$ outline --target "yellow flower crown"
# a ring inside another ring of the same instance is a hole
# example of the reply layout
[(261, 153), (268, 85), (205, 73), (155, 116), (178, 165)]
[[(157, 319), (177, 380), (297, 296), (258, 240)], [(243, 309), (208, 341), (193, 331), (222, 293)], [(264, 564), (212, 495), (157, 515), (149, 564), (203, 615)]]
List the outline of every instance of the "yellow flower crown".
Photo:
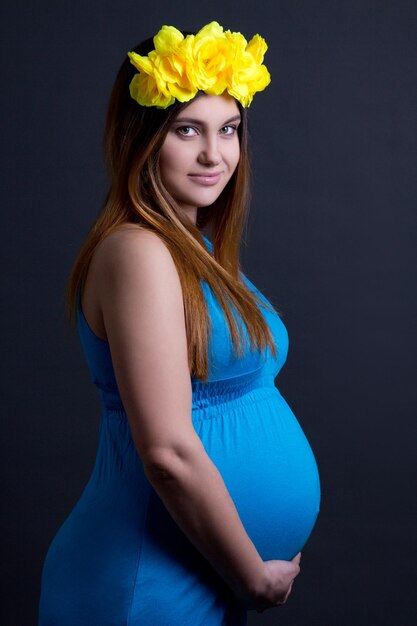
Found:
[(240, 102), (243, 107), (249, 107), (255, 93), (264, 90), (271, 80), (269, 72), (263, 62), (264, 55), (268, 47), (264, 39), (256, 34), (248, 43), (241, 33), (226, 31), (215, 20), (204, 27), (195, 35), (184, 35), (173, 26), (163, 26), (153, 39), (155, 47), (146, 57), (133, 52), (128, 52), (129, 59), (139, 73), (135, 75), (130, 84), (130, 96), (142, 106), (153, 106), (164, 109), (173, 104), (175, 100), (186, 102), (190, 100), (200, 91), (210, 95), (220, 95), (226, 90), (233, 97)]

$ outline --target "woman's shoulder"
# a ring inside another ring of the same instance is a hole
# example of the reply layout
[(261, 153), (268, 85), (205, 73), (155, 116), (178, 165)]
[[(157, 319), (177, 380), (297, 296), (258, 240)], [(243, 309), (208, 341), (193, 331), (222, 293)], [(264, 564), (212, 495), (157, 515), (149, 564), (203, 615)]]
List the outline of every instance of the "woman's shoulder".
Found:
[(102, 310), (106, 301), (122, 297), (122, 292), (135, 293), (140, 293), (145, 300), (155, 299), (157, 293), (164, 292), (166, 298), (178, 302), (182, 299), (182, 286), (177, 268), (168, 246), (158, 234), (132, 224), (120, 227), (108, 234), (96, 248), (91, 264), (89, 273), (90, 282), (96, 294)]
[(103, 266), (106, 270), (121, 268), (125, 268), (131, 265), (137, 267), (138, 262), (142, 265), (155, 264), (159, 259), (161, 263), (169, 263), (172, 258), (168, 248), (162, 238), (156, 233), (148, 229), (135, 224), (126, 223), (118, 227), (104, 237), (97, 247), (94, 253), (94, 261), (96, 266)]
[(143, 245), (153, 245), (147, 242), (153, 242), (154, 246), (164, 246), (166, 247), (161, 237), (156, 233), (145, 227), (131, 223), (124, 223), (115, 228), (101, 240), (101, 241), (96, 250), (105, 248), (106, 250), (123, 248), (127, 245), (138, 245), (139, 242)]
[(82, 305), (85, 316), (90, 320), (90, 325), (99, 337), (105, 337), (103, 318), (104, 302), (110, 303), (116, 298), (121, 298), (124, 292), (134, 293), (140, 292), (147, 302), (154, 297), (158, 290), (164, 291), (165, 297), (180, 300), (181, 292), (181, 286), (176, 267), (169, 250), (162, 239), (156, 233), (133, 224), (127, 224), (114, 230), (103, 238), (97, 246), (92, 257), (87, 274)]

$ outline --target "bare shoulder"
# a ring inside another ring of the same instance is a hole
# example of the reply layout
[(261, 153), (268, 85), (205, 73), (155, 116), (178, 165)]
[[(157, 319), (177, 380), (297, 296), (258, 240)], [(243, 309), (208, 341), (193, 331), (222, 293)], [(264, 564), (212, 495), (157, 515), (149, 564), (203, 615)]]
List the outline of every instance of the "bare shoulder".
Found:
[(150, 273), (155, 279), (167, 273), (171, 280), (178, 274), (171, 253), (163, 240), (154, 232), (132, 225), (112, 232), (99, 243), (94, 255), (94, 263), (97, 274), (97, 278), (104, 277), (107, 284), (117, 279), (126, 279), (127, 275), (138, 278)]
[(104, 340), (109, 340), (105, 320), (111, 311), (120, 308), (137, 318), (144, 307), (148, 309), (156, 307), (167, 312), (169, 305), (181, 319), (183, 305), (181, 284), (176, 267), (170, 252), (165, 243), (156, 233), (132, 224), (124, 224), (101, 241), (94, 252), (88, 271), (82, 297), (82, 310), (90, 326), (98, 337)]
[(155, 232), (133, 225), (127, 227), (117, 229), (105, 237), (98, 246), (95, 254), (104, 261), (110, 261), (115, 258), (118, 261), (133, 254), (143, 255), (150, 254), (154, 255), (171, 256), (165, 243)]

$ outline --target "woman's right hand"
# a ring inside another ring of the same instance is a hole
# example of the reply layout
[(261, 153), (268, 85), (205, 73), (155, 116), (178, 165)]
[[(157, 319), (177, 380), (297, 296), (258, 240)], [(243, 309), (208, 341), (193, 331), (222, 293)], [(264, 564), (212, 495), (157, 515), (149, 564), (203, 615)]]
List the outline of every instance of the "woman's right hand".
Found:
[(285, 604), (291, 592), (293, 582), (300, 571), (300, 567), (301, 553), (298, 553), (291, 561), (277, 560), (269, 560), (264, 562), (264, 579), (259, 588), (252, 594), (249, 609), (254, 609), (260, 613), (266, 609)]

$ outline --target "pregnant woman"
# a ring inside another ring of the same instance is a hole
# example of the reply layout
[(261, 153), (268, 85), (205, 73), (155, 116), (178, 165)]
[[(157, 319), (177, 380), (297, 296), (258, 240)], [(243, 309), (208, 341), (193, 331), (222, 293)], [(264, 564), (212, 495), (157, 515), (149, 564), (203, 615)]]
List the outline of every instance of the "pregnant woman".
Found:
[(285, 603), (299, 570), (300, 554), (315, 524), (320, 502), (319, 476), (313, 453), (295, 416), (273, 383), (287, 356), (288, 334), (276, 310), (242, 272), (239, 261), (240, 239), (247, 218), (249, 171), (247, 136), (247, 110), (255, 93), (263, 90), (271, 81), (263, 60), (267, 45), (257, 34), (250, 42), (212, 22), (193, 35), (167, 26), (129, 53), (119, 72), (110, 98), (105, 137), (111, 185), (104, 205), (74, 265), (68, 287), (69, 310), (77, 320), (79, 334), (93, 382), (100, 391), (102, 410), (97, 456), (94, 468), (82, 495), (50, 545), (43, 567), (39, 625), (49, 626), (244, 626), (249, 609), (260, 611)]

